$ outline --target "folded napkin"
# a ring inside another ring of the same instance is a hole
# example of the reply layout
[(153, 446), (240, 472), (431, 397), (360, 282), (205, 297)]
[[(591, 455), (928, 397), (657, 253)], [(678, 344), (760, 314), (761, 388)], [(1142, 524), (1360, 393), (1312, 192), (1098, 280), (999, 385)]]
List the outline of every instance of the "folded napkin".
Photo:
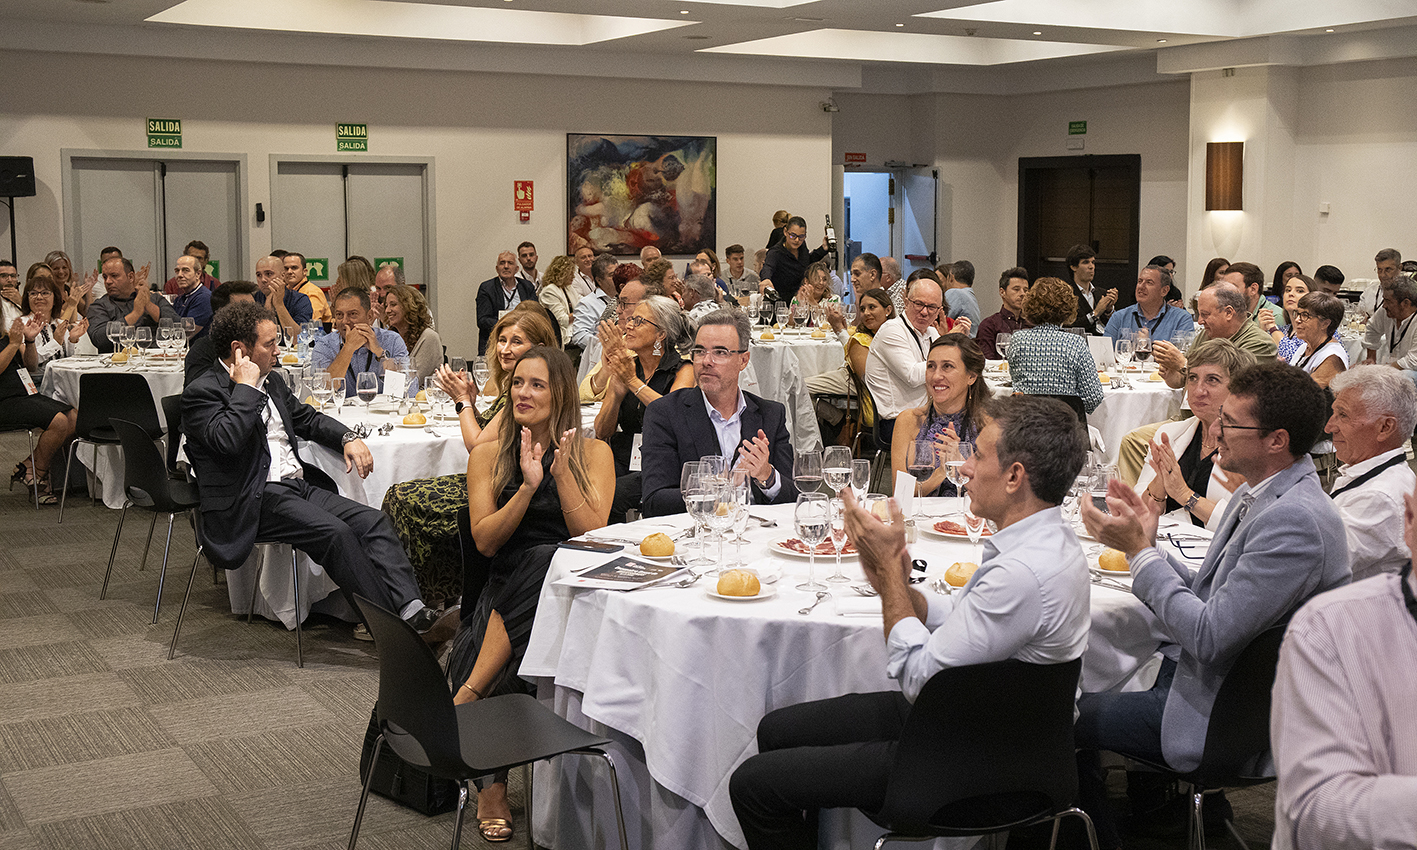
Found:
[(879, 597), (854, 597), (837, 597), (835, 601), (836, 611), (839, 616), (853, 617), (882, 618), (882, 605)]

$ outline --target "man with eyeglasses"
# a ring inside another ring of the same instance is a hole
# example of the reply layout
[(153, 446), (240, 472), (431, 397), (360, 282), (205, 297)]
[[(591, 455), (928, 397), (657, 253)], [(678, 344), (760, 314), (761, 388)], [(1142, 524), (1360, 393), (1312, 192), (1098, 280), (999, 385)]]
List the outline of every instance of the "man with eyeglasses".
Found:
[(827, 241), (824, 235), (821, 247), (810, 251), (805, 247), (806, 223), (802, 217), (794, 216), (789, 219), (784, 231), (783, 242), (769, 250), (760, 274), (760, 292), (765, 293), (771, 288), (777, 292), (780, 299), (789, 303), (801, 286), (807, 267), (825, 258), (828, 252)]
[(496, 277), (480, 283), (476, 300), (476, 316), (479, 333), (478, 354), (484, 354), (492, 329), (502, 315), (524, 301), (537, 300), (534, 284), (517, 276), (518, 261), (517, 255), (509, 251), (499, 253), (496, 264)]
[(881, 324), (870, 346), (865, 369), (865, 382), (872, 396), (879, 425), (876, 430), (886, 440), (886, 445), (877, 447), (888, 451), (895, 418), (904, 410), (920, 406), (925, 398), (925, 358), (931, 344), (939, 335), (937, 323), (943, 304), (943, 293), (937, 282), (931, 277), (919, 277), (908, 286), (902, 314)]
[[(595, 345), (588, 345), (582, 356), (595, 358), (596, 361), (579, 385), (579, 393), (582, 403), (592, 403), (601, 401), (608, 386), (610, 374), (603, 369), (597, 323), (592, 340)], [(646, 286), (638, 279), (633, 279), (621, 286), (619, 292), (619, 297), (611, 302), (614, 309), (613, 316), (603, 319), (608, 322), (613, 319), (622, 335), (628, 330), (627, 322), (639, 304), (647, 295)]]
[(646, 407), (642, 429), (642, 506), (645, 517), (684, 513), (685, 505), (679, 486), (683, 463), (711, 455), (722, 455), (749, 474), (755, 503), (787, 503), (796, 501), (797, 491), (792, 480), (793, 451), (786, 425), (785, 406), (739, 389), (739, 375), (749, 362), (750, 324), (742, 311), (722, 309), (709, 314), (701, 320), (690, 355), (697, 385), (669, 393)]
[(1375, 255), (1375, 270), (1378, 277), (1377, 284), (1360, 298), (1359, 309), (1364, 309), (1371, 314), (1363, 340), (1363, 345), (1367, 352), (1365, 362), (1370, 364), (1386, 362), (1379, 355), (1380, 349), (1388, 353), (1395, 336), (1402, 333), (1386, 305), (1394, 284), (1404, 277), (1400, 271), (1401, 255), (1395, 248), (1384, 248)]
[(1165, 764), (1182, 773), (1199, 767), (1214, 699), (1237, 656), (1264, 630), (1286, 621), (1308, 598), (1350, 582), (1350, 559), (1341, 516), (1321, 486), (1309, 452), (1324, 430), (1325, 395), (1307, 373), (1287, 364), (1272, 362), (1247, 367), (1230, 378), (1230, 392), (1212, 428), (1219, 467), (1246, 479), (1230, 499), (1205, 556), (1198, 565), (1155, 548), (1160, 504), (1142, 497), (1120, 480), (1110, 482), (1105, 514), (1085, 499), (1081, 506), (1085, 526), (1097, 540), (1126, 554), (1131, 572), (1133, 594), (1146, 605), (1171, 640), (1160, 647), (1165, 658), (1154, 687), (1146, 692), (1085, 694), (1079, 701), (1075, 740), (1079, 749), (1080, 805), (1094, 818), (1101, 848), (1114, 848), (1120, 843), (1110, 814), (1098, 752), (1105, 750)]
[(0, 321), (3, 321), (3, 327), (6, 331), (13, 323), (15, 319), (20, 318), (23, 312), (20, 308), (20, 291), (18, 270), (14, 263), (8, 260), (0, 259)]

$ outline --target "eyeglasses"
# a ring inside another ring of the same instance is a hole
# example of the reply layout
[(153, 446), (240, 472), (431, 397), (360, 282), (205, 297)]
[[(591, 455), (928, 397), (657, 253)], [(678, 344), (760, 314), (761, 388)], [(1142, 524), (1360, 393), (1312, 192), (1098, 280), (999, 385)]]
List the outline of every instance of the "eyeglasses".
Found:
[(1274, 429), (1270, 429), (1260, 426), (1246, 426), (1234, 424), (1227, 424), (1223, 415), (1217, 420), (1221, 436), (1228, 430), (1249, 430), (1266, 432), (1270, 432)]
[(927, 314), (932, 314), (936, 313), (942, 309), (942, 305), (933, 305), (918, 301), (910, 298), (906, 298), (907, 303), (911, 304), (917, 309)]
[(626, 319), (626, 326), (632, 329), (636, 329), (644, 325), (649, 325), (659, 330), (660, 326), (649, 320), (639, 316), (632, 316)]
[(784, 239), (800, 240), (805, 238), (805, 232), (801, 233), (789, 232), (784, 232)]
[(1306, 311), (1299, 311), (1294, 314), (1294, 321), (1308, 321), (1313, 318), (1312, 314)]
[(694, 346), (690, 351), (691, 361), (697, 363), (706, 359), (711, 365), (722, 365), (733, 355), (743, 354), (746, 350), (733, 350), (720, 347), (709, 349), (699, 346)]
[(623, 298), (617, 298), (616, 303), (618, 310), (626, 310), (633, 309), (641, 302), (637, 301), (633, 301)]

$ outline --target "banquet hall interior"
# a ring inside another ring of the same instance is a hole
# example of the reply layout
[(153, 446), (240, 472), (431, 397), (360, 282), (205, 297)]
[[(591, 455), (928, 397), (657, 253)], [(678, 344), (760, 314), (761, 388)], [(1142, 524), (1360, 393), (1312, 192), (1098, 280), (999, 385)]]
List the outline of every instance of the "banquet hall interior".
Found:
[[(1054, 245), (1116, 239), (1126, 280), (1153, 255), (1175, 257), (1175, 281), (1189, 300), (1210, 257), (1342, 267), (1355, 293), (1374, 280), (1373, 253), (1391, 244), (1417, 257), (1417, 107), (1417, 0), (1139, 0), (1121, 5), (1075, 0), (600, 0), (407, 0), (0, 0), (0, 159), (31, 157), (34, 187), (0, 212), (0, 253), (24, 268), (60, 247), (89, 270), (105, 245), (118, 244), (161, 285), (189, 237), (209, 243), (222, 280), (255, 280), (257, 260), (282, 247), (322, 257), (332, 271), (348, 254), (398, 258), (427, 301), (448, 357), (478, 354), (477, 284), (494, 276), (499, 254), (533, 241), (545, 263), (567, 251), (567, 226), (585, 200), (568, 181), (568, 133), (716, 138), (716, 245), (762, 246), (778, 209), (806, 218), (808, 249), (821, 242), (828, 217), (848, 247), (864, 241), (910, 270), (967, 257), (980, 272), (974, 288), (982, 316), (999, 311), (998, 272), (1033, 258), (1032, 274), (1067, 269)], [(303, 626), (303, 666), (296, 666), (294, 635), (278, 623), (233, 615), (225, 579), (198, 568), (176, 659), (166, 653), (196, 544), (179, 518), (158, 623), (150, 624), (162, 530), (144, 558), (145, 517), (128, 518), (105, 599), (99, 600), (118, 511), (71, 491), (61, 526), (15, 486), (0, 504), (0, 849), (191, 847), (311, 850), (344, 846), (360, 795), (359, 755), (378, 688), (377, 652), (336, 618), (316, 613)], [(453, 815), (426, 816), (373, 797), (359, 838), (365, 848), (431, 848), (448, 842)], [(1242, 203), (1222, 211), (1207, 204), (1209, 145), (1243, 142)], [(1253, 847), (1267, 843), (1274, 828), (1274, 785), (1230, 793), (1236, 826)], [(1102, 174), (1121, 164), (1120, 206), (1095, 203)], [(24, 430), (0, 432), (0, 457), (10, 462), (28, 452)], [(525, 787), (514, 769), (509, 787), (514, 815), (524, 824)], [(1185, 836), (1129, 840), (1128, 847), (1181, 847)], [(177, 143), (159, 141), (153, 122), (181, 121)], [(531, 181), (535, 202), (520, 210), (512, 181)], [(366, 128), (357, 148), (338, 133), (349, 124)], [(398, 252), (377, 245), (381, 231), (401, 234)], [(872, 231), (864, 216), (876, 204), (887, 223)], [(508, 847), (531, 847), (520, 824)], [(665, 252), (679, 268), (694, 252)], [(484, 846), (469, 826), (464, 846)]]

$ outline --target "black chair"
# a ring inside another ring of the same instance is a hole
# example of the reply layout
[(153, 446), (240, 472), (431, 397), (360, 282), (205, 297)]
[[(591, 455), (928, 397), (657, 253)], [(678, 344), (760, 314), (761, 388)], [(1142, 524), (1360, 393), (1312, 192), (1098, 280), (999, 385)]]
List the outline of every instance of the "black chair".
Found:
[[(163, 434), (150, 387), (146, 379), (139, 373), (85, 373), (80, 376), (77, 418), (74, 439), (70, 446), (64, 477), (65, 487), (61, 496), (58, 523), (62, 524), (70, 471), (78, 443), (87, 443), (94, 446), (96, 457), (98, 444), (116, 445), (120, 442), (109, 421), (115, 418), (135, 423), (145, 431), (154, 442)], [(146, 549), (143, 561), (145, 566)]]
[[(36, 429), (21, 425), (14, 426), (0, 426), (0, 432), (10, 432), (23, 430), (27, 432), (31, 469), (34, 469), (35, 461), (34, 457), (35, 445), (34, 433)], [(39, 480), (37, 474), (30, 486), (31, 494), (36, 510), (40, 509), (39, 494)], [(14, 481), (13, 477), (9, 488), (13, 490)]]
[(470, 606), (476, 603), (488, 578), (491, 559), (484, 555), (477, 549), (472, 536), (469, 506), (463, 505), (458, 512), (458, 540), (462, 556), (463, 572), (462, 605)]
[(1061, 664), (1038, 665), (1012, 660), (944, 669), (929, 680), (912, 706), (899, 742), (881, 810), (865, 814), (889, 831), (875, 843), (877, 850), (890, 841), (922, 841), (944, 836), (973, 836), (997, 833), (1052, 821), (1055, 844), (1061, 817), (1073, 816), (1083, 820), (1092, 849), (1098, 846), (1090, 818), (1072, 805), (1078, 788), (1073, 729), (1075, 692), (1081, 668), (1081, 658)]
[(1072, 409), (1077, 416), (1079, 421), (1083, 426), (1087, 426), (1087, 417), (1085, 408), (1080, 397), (1073, 395), (1035, 394), (1035, 397), (1042, 398), (1049, 398), (1062, 402)]
[(176, 394), (163, 397), (160, 402), (167, 428), (166, 464), (169, 475), (178, 480), (187, 480), (186, 469), (179, 463), (178, 458), (181, 436), (182, 394)]
[[(1204, 824), (1202, 818), (1204, 796), (1229, 788), (1243, 788), (1275, 781), (1275, 776), (1252, 776), (1255, 766), (1263, 762), (1270, 749), (1270, 720), (1271, 697), (1283, 635), (1287, 626), (1286, 622), (1271, 627), (1260, 634), (1241, 652), (1223, 681), (1212, 706), (1201, 763), (1194, 772), (1180, 773), (1167, 766), (1122, 753), (1127, 758), (1188, 784), (1192, 799), (1192, 809), (1188, 827), (1188, 846), (1204, 850)], [(1228, 819), (1225, 826), (1242, 847), (1249, 847)]]
[[(124, 451), (126, 500), (115, 535), (109, 562), (99, 599), (105, 598), (113, 568), (121, 532), (129, 506), (152, 512), (154, 525), (158, 514), (168, 513), (169, 523), (152, 622), (156, 624), (158, 620), (175, 516), (180, 513), (191, 514), (200, 502), (195, 485), (171, 480), (167, 475), (157, 445), (141, 425), (121, 419), (112, 419), (112, 427)], [(152, 542), (150, 528), (148, 546)]]
[[(458, 850), (472, 779), (563, 754), (589, 755), (604, 758), (608, 764), (622, 850), (628, 848), (614, 760), (600, 747), (608, 743), (561, 718), (528, 694), (508, 694), (454, 706), (440, 665), (420, 636), (398, 616), (357, 595), (355, 600), (372, 634), (379, 654), (380, 684), (376, 710), (379, 732), (347, 846), (355, 849), (372, 779), (385, 744), (405, 761), (437, 777), (452, 780), (460, 784), (452, 848)], [(535, 846), (528, 825), (527, 846)], [(532, 809), (528, 782), (528, 812)]]

